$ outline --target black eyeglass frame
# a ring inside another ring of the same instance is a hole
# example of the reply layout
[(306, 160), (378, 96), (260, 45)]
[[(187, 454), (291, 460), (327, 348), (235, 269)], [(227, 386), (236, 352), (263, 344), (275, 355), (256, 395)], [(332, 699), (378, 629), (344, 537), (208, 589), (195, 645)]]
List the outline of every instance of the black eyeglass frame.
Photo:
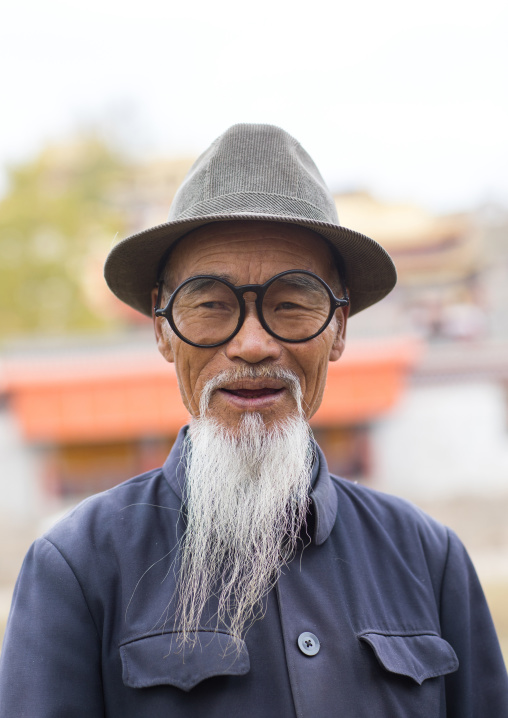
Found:
[[(278, 340), (288, 343), (304, 343), (316, 337), (326, 329), (338, 308), (349, 306), (350, 301), (346, 290), (342, 298), (336, 297), (331, 289), (322, 278), (312, 272), (305, 270), (287, 270), (273, 276), (263, 284), (249, 284), (237, 286), (222, 278), (212, 275), (198, 275), (190, 277), (180, 284), (173, 292), (164, 308), (159, 308), (162, 292), (163, 280), (159, 279), (157, 283), (158, 291), (154, 313), (155, 317), (165, 317), (175, 334), (183, 341), (192, 346), (200, 348), (214, 348), (227, 343), (239, 332), (245, 320), (246, 308), (244, 294), (248, 292), (253, 292), (257, 295), (255, 302), (258, 318), (265, 331)], [(278, 279), (289, 274), (302, 274), (310, 276), (317, 280), (325, 288), (330, 300), (330, 310), (328, 316), (320, 330), (305, 339), (286, 339), (276, 334), (266, 323), (262, 309), (263, 299), (270, 286)], [(174, 323), (172, 309), (177, 293), (187, 284), (197, 279), (210, 279), (226, 285), (234, 294), (238, 302), (240, 311), (237, 326), (225, 340), (211, 344), (200, 344), (193, 342), (182, 335)]]

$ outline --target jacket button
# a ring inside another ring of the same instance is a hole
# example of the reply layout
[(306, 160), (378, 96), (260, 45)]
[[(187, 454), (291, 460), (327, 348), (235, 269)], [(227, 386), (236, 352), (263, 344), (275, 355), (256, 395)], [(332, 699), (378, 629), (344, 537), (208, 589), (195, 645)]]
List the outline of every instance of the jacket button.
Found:
[(314, 656), (319, 652), (320, 648), (320, 643), (317, 637), (313, 633), (307, 632), (303, 632), (298, 638), (298, 646), (302, 653), (309, 656)]

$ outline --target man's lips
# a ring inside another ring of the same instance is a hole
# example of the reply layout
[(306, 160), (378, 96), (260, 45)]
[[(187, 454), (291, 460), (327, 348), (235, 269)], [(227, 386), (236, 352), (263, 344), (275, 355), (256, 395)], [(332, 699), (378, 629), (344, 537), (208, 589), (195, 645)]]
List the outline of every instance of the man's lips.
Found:
[(275, 399), (281, 394), (285, 393), (286, 388), (280, 380), (271, 379), (255, 380), (245, 379), (229, 383), (217, 390), (231, 399), (247, 401), (251, 402)]
[(284, 388), (275, 389), (265, 387), (267, 388), (251, 389), (239, 389), (233, 390), (224, 388), (221, 390), (228, 393), (242, 398), (251, 399), (263, 397), (268, 396), (274, 396), (284, 391)]

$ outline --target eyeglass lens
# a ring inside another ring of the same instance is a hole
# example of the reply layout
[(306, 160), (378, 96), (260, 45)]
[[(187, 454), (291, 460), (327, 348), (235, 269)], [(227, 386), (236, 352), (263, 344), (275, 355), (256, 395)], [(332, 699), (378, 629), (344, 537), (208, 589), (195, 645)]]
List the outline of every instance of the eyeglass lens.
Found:
[[(291, 273), (278, 278), (269, 286), (263, 298), (262, 313), (266, 324), (272, 332), (282, 339), (303, 341), (319, 332), (328, 319), (331, 307), (329, 295), (324, 285), (317, 279), (305, 274)], [(208, 278), (196, 278), (180, 288), (174, 298), (172, 310), (174, 324), (182, 336), (196, 344), (209, 345), (224, 341), (234, 332), (238, 324), (240, 313), (240, 305), (233, 291), (221, 281)]]
[(183, 286), (176, 295), (173, 304), (172, 311), (174, 324), (182, 336), (194, 343), (206, 345), (220, 342), (230, 336), (234, 331), (238, 323), (240, 312), (240, 306), (236, 297), (230, 288), (219, 280), (215, 280), (208, 278), (196, 278)]

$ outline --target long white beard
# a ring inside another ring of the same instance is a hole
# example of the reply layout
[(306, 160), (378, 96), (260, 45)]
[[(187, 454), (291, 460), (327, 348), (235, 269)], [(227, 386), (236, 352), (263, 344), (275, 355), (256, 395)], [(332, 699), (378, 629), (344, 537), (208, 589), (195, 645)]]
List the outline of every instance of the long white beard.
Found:
[[(193, 642), (207, 603), (212, 596), (218, 596), (218, 606), (215, 628), (223, 627), (236, 639), (240, 639), (248, 628), (263, 612), (263, 598), (277, 580), (281, 569), (293, 556), (307, 512), (313, 456), (310, 428), (301, 411), (301, 390), (296, 376), (283, 371), (286, 382), (295, 397), (298, 408), (297, 413), (278, 424), (265, 425), (262, 416), (256, 413), (245, 413), (234, 435), (205, 414), (211, 391), (205, 393), (200, 418), (192, 420), (187, 442), (186, 489), (184, 499), (187, 511), (187, 526), (180, 549), (180, 568), (178, 588), (177, 621), (182, 643)], [(228, 373), (228, 379), (266, 375), (282, 378), (280, 371), (247, 367), (239, 372)], [(211, 382), (216, 386), (225, 376), (221, 375)]]

